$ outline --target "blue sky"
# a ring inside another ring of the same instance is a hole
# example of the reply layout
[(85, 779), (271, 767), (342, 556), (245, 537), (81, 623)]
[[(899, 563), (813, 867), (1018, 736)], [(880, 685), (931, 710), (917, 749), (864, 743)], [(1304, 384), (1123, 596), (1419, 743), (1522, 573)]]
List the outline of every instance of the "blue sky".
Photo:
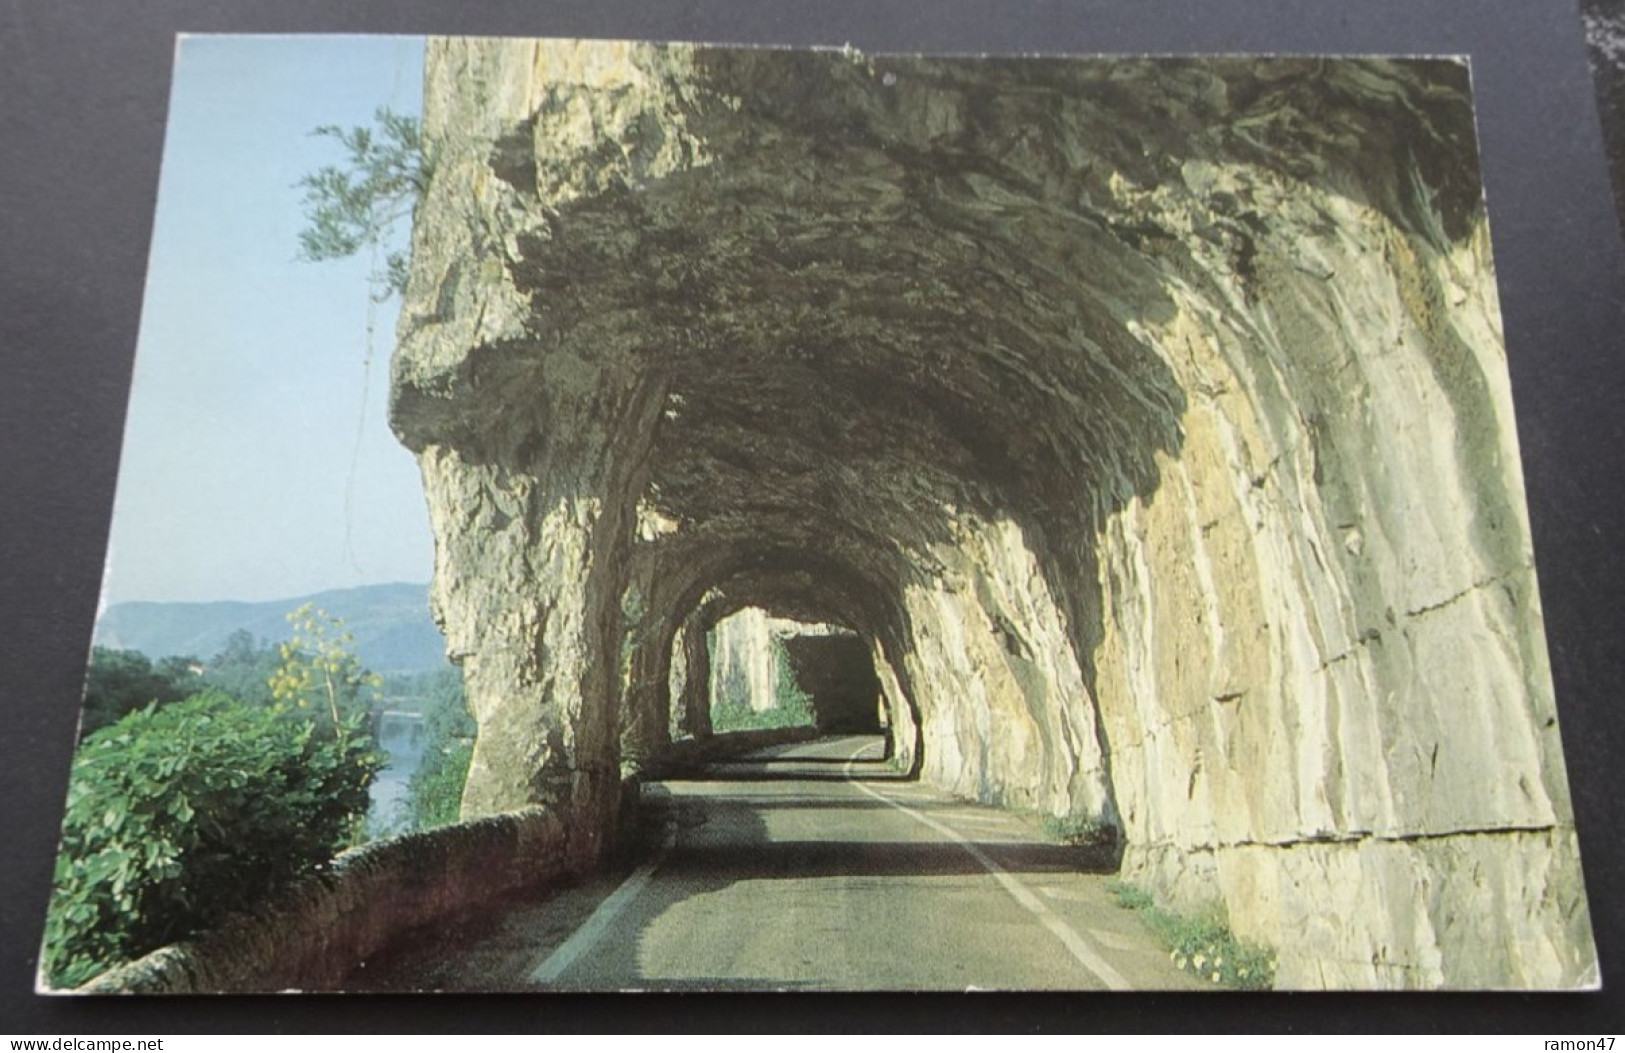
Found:
[(297, 181), (310, 170), (342, 160), (335, 142), (309, 134), (319, 124), (366, 125), (380, 105), (416, 115), (421, 103), (422, 40), (390, 37), (200, 37), (184, 38), (178, 49), (147, 284), (113, 520), (103, 603), (142, 600), (278, 599), (362, 583), (429, 580), (433, 548), (416, 464), (387, 428), (388, 367), (398, 302), (373, 306), (374, 333), (368, 361), (369, 259), (308, 263), (296, 259), (303, 217)]

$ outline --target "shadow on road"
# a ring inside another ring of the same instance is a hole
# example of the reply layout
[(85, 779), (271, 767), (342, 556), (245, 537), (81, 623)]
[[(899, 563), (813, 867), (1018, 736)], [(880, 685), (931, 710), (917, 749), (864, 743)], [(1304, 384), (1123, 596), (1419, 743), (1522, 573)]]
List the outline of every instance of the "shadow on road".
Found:
[[(830, 742), (715, 762), (683, 778), (642, 787), (638, 855), (572, 889), (541, 891), (511, 901), (450, 931), (422, 933), (352, 975), (349, 990), (781, 990), (820, 985), (805, 978), (826, 964), (819, 957), (788, 960), (766, 956), (753, 936), (785, 926), (797, 912), (809, 909), (830, 889), (829, 880), (855, 879), (848, 893), (869, 896), (867, 879), (943, 879), (920, 893), (928, 898), (954, 894), (961, 877), (981, 886), (988, 861), (1012, 875), (1113, 874), (1117, 862), (1113, 851), (1037, 842), (1030, 822), (960, 801), (886, 790), (879, 784), (913, 783), (875, 759), (853, 761), (853, 739)], [(613, 908), (605, 908), (624, 878), (642, 860), (653, 879)], [(595, 932), (590, 948), (551, 972), (545, 965), (576, 933)], [(883, 799), (831, 784), (862, 781), (894, 796)], [(829, 953), (814, 941), (791, 942), (788, 955)]]

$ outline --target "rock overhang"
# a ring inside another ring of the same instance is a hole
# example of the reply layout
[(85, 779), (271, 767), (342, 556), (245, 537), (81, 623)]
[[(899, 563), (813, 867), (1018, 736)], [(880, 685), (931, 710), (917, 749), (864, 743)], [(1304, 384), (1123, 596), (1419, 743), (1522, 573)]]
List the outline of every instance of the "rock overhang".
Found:
[[(1201, 269), (1184, 242), (1207, 239), (1235, 256), (1262, 223), (1248, 182), (1361, 170), (1420, 143), (1445, 171), (1474, 173), (1470, 142), (1460, 140), (1463, 70), (1458, 64), (1134, 60), (1098, 65), (1063, 60), (961, 62), (916, 57), (689, 48), (676, 56), (632, 47), (624, 57), (635, 73), (604, 93), (548, 88), (487, 159), (517, 197), (533, 196), (544, 219), (513, 235), (507, 266), (515, 289), (530, 305), (529, 339), (484, 349), (464, 362), (502, 378), (478, 385), (477, 414), (508, 427), (525, 413), (492, 411), (491, 389), (570, 396), (592, 363), (622, 356), (666, 392), (647, 471), (659, 511), (691, 531), (714, 530), (721, 543), (766, 536), (788, 549), (887, 549), (906, 563), (940, 540), (945, 510), (970, 509), (986, 518), (1080, 511), (1090, 496), (1154, 487), (1156, 453), (1177, 450), (1185, 394), (1137, 329), (1174, 312), (1164, 290)], [(1400, 97), (1399, 118), (1378, 126), (1352, 119), (1351, 92)], [(1394, 175), (1349, 185), (1386, 193), (1395, 212), (1408, 203)], [(581, 123), (583, 105), (596, 136), (549, 138)], [(396, 397), (403, 407), (423, 395), (402, 383)], [(566, 432), (538, 412), (537, 431)]]

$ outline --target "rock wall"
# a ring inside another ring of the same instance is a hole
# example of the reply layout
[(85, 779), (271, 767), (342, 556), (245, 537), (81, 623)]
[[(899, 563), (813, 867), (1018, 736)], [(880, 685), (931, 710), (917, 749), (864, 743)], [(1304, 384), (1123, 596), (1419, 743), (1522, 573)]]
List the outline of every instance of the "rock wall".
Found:
[(772, 634), (767, 613), (758, 608), (747, 608), (719, 621), (712, 631), (709, 696), (713, 703), (742, 705), (758, 712), (776, 707), (777, 693), (777, 667)]
[(1574, 986), (1595, 981), (1593, 949), (1550, 689), (1463, 65), (1446, 60), (960, 60), (589, 42), (448, 40), (429, 47), (424, 124), (436, 174), (415, 218), (413, 269), (394, 367), (393, 425), (421, 462), (439, 546), (434, 601), (481, 727), (465, 815), (546, 802), (569, 815), (577, 857), (590, 858), (610, 822), (621, 763), (668, 748), (673, 724), (698, 725), (696, 631), (743, 607), (852, 627), (874, 655), (901, 762), (950, 790), (989, 802), (1101, 819), (1122, 829), (1125, 876), (1179, 908), (1221, 908), (1237, 933), (1277, 945), (1282, 985), (1307, 987)]
[[(772, 617), (758, 607), (746, 607), (717, 622), (710, 635), (709, 688), (708, 695), (713, 704), (741, 705), (758, 712), (777, 708), (781, 691), (780, 651), (793, 658), (795, 648), (787, 646), (799, 640), (818, 641), (847, 638), (838, 628), (820, 623), (809, 624), (791, 619)], [(808, 691), (813, 679), (818, 679), (824, 670), (808, 669), (806, 682), (798, 676), (798, 685)], [(865, 671), (868, 660), (866, 649), (860, 644)], [(875, 708), (871, 703), (868, 708), (871, 716)]]
[[(1242, 332), (1201, 333), (1182, 319), (1153, 335), (1189, 397), (1179, 459), (1159, 465), (1161, 486), (1108, 519), (1098, 547), (1106, 618), (1094, 668), (1130, 847), (1126, 872), (1185, 901), (1221, 890), (1235, 926), (1286, 947), (1305, 929), (1332, 931), (1354, 902), (1375, 930), (1367, 940), (1343, 939), (1283, 968), (1282, 981), (1299, 986), (1476, 986), (1510, 975), (1537, 982), (1579, 979), (1590, 961), (1589, 924), (1578, 898), (1550, 895), (1544, 871), (1573, 854), (1572, 823), (1541, 631), (1485, 227), (1454, 243), (1441, 230), (1406, 231), (1345, 197), (1268, 194), (1255, 175), (1231, 173), (1226, 184), (1278, 215), (1309, 204), (1330, 221), (1319, 238), (1270, 229), (1254, 241), (1264, 266), (1299, 266), (1292, 255), (1314, 258), (1318, 283), (1263, 277), (1250, 298), (1237, 288), (1227, 314)], [(1474, 953), (1440, 954), (1440, 928), (1464, 912), (1478, 918)], [(1462, 881), (1463, 855), (1475, 858), (1476, 881)], [(1439, 898), (1395, 896), (1395, 882)], [(1206, 305), (1180, 304), (1188, 319)]]

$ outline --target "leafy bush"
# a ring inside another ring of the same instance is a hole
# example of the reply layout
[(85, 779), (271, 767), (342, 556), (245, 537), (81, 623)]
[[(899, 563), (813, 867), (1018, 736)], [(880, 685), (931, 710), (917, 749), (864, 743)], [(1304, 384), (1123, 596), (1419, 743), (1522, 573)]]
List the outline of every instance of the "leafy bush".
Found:
[(1089, 848), (1110, 848), (1116, 843), (1116, 831), (1114, 827), (1097, 819), (1085, 816), (1051, 816), (1043, 817), (1041, 824), (1043, 834), (1050, 839), (1064, 844)]
[(1131, 884), (1117, 883), (1114, 889), (1119, 905), (1136, 911), (1169, 951), (1169, 957), (1176, 967), (1193, 973), (1206, 982), (1244, 990), (1268, 990), (1274, 986), (1276, 957), (1271, 949), (1234, 937), (1215, 909), (1195, 918), (1158, 907), (1147, 893)]
[(322, 728), (306, 717), (243, 705), (223, 695), (208, 692), (164, 707), (149, 706), (86, 738), (75, 758), (44, 943), (45, 969), (53, 987), (75, 987), (112, 966), (199, 931), (228, 912), (249, 907), (276, 885), (317, 866), (341, 849), (368, 805), (368, 786), (379, 764), (367, 737), (351, 724)]
[(424, 830), (457, 822), (460, 817), (460, 805), (473, 753), (473, 739), (450, 739), (425, 751), (421, 765), (411, 778), (408, 789), (408, 801), (412, 830)]

